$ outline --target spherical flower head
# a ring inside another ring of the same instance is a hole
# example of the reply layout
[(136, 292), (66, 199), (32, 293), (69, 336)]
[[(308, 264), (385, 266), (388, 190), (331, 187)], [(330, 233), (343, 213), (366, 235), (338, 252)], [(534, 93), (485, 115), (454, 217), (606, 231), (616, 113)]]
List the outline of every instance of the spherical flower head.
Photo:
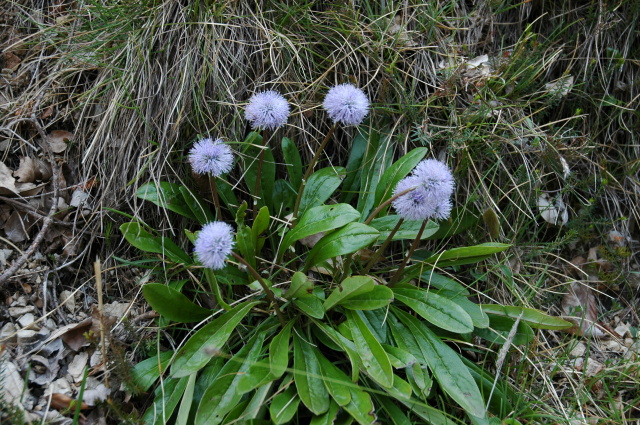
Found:
[(422, 186), (433, 196), (441, 201), (448, 200), (453, 193), (455, 186), (455, 181), (452, 172), (446, 164), (440, 161), (433, 159), (427, 159), (420, 162), (413, 170), (412, 175), (419, 179)]
[(453, 205), (450, 199), (445, 199), (436, 205), (434, 213), (433, 218), (441, 220), (445, 220), (450, 217)]
[(208, 174), (217, 177), (231, 170), (233, 163), (233, 155), (229, 146), (224, 143), (221, 139), (214, 140), (207, 138), (196, 143), (189, 152), (188, 159), (194, 171), (199, 174)]
[(286, 124), (289, 114), (289, 105), (285, 98), (277, 92), (271, 90), (254, 94), (250, 99), (245, 111), (245, 117), (250, 122), (253, 129), (268, 129), (272, 130), (280, 127)]
[(214, 270), (224, 269), (225, 265), (225, 259), (231, 254), (234, 244), (233, 235), (232, 237), (233, 228), (227, 223), (217, 221), (208, 223), (202, 228), (194, 242), (195, 247), (194, 250), (196, 257), (204, 266)]
[(400, 181), (397, 185), (393, 194), (394, 196), (407, 190), (414, 188), (409, 192), (400, 196), (393, 201), (392, 205), (399, 215), (403, 218), (409, 220), (425, 220), (434, 216), (437, 204), (434, 198), (421, 183), (420, 179), (414, 176), (408, 176)]
[(368, 98), (364, 92), (360, 89), (351, 84), (342, 84), (331, 88), (324, 99), (323, 106), (332, 120), (336, 123), (341, 123), (345, 125), (359, 125), (368, 114), (370, 103)]

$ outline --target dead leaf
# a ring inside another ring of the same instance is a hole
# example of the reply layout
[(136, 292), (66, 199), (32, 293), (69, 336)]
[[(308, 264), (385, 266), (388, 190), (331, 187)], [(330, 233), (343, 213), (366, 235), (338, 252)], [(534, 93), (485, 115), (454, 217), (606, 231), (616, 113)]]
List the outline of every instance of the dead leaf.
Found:
[(571, 75), (567, 75), (569, 76), (564, 76), (560, 78), (545, 85), (545, 89), (549, 92), (554, 94), (558, 94), (561, 96), (566, 96), (571, 90), (573, 86), (574, 81), (574, 77)]
[(37, 164), (32, 158), (28, 157), (21, 157), (18, 169), (12, 174), (17, 178), (19, 182), (33, 182), (36, 180)]
[(60, 337), (72, 350), (77, 351), (84, 347), (89, 345), (90, 343), (85, 335), (89, 336), (90, 332), (92, 331), (92, 327), (94, 320), (91, 318), (87, 318), (73, 327), (69, 329), (63, 334)]
[(84, 391), (83, 401), (87, 403), (90, 406), (94, 406), (97, 402), (101, 401), (105, 401), (109, 395), (110, 391), (104, 384), (99, 384), (96, 388), (92, 389), (88, 389)]
[(309, 248), (313, 248), (321, 238), (325, 236), (325, 232), (320, 232), (315, 234), (314, 234), (300, 239), (299, 242)]
[(64, 130), (52, 130), (47, 137), (51, 150), (55, 153), (61, 153), (65, 151), (67, 147), (67, 141), (71, 140), (75, 136), (71, 132)]
[(9, 240), (15, 243), (22, 242), (29, 239), (28, 230), (31, 226), (32, 223), (29, 222), (29, 216), (20, 214), (15, 210), (7, 221), (4, 226), (4, 230), (6, 235)]
[(543, 193), (538, 200), (538, 209), (543, 219), (550, 224), (562, 226), (568, 222), (568, 210), (560, 194), (552, 199), (547, 193)]
[(12, 174), (11, 170), (3, 163), (5, 162), (0, 161), (0, 195), (14, 195), (18, 192), (15, 186), (15, 179)]
[[(56, 410), (60, 410), (73, 409), (77, 400), (73, 399), (65, 394), (58, 393), (54, 393), (51, 397), (51, 407)], [(81, 409), (85, 410), (90, 408), (84, 401), (81, 405)]]
[(562, 317), (572, 322), (574, 326), (566, 331), (566, 332), (583, 336), (592, 336), (601, 337), (606, 334), (600, 328), (601, 326), (597, 324), (597, 315), (596, 299), (590, 287), (585, 284), (581, 284), (577, 282), (572, 282), (569, 287), (569, 291), (564, 297), (562, 303), (562, 309), (568, 317)]
[(6, 68), (11, 69), (13, 72), (17, 69), (21, 62), (20, 58), (14, 54), (10, 52), (6, 52), (3, 54), (4, 64), (4, 68)]

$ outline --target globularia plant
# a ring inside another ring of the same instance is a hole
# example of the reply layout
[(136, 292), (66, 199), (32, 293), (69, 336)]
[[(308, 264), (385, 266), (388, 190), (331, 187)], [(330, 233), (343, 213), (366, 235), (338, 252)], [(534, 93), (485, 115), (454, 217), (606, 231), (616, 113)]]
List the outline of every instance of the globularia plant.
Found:
[[(181, 185), (166, 182), (142, 185), (137, 196), (194, 220), (194, 227), (185, 231), (194, 246), (193, 255), (135, 221), (120, 227), (129, 242), (146, 252), (158, 254), (167, 267), (158, 268), (162, 281), (143, 285), (144, 297), (161, 316), (159, 324), (192, 323), (185, 331), (172, 333), (176, 345), (164, 344), (158, 355), (135, 366), (134, 373), (142, 391), (156, 384), (154, 402), (143, 417), (147, 423), (205, 424), (236, 423), (340, 423), (447, 424), (459, 422), (465, 414), (473, 424), (500, 423), (501, 419), (527, 413), (516, 409), (517, 398), (504, 380), (497, 380), (468, 360), (466, 351), (475, 335), (497, 344), (526, 344), (534, 338), (532, 328), (561, 329), (569, 324), (531, 309), (474, 304), (466, 286), (438, 272), (481, 261), (509, 246), (491, 243), (430, 253), (416, 249), (421, 241), (457, 231), (463, 211), (452, 208), (451, 200), (455, 185), (453, 173), (444, 162), (426, 158), (427, 148), (416, 148), (394, 161), (394, 141), (386, 132), (356, 128), (349, 164), (371, 164), (365, 167), (349, 165), (314, 169), (337, 124), (357, 127), (369, 113), (369, 100), (363, 91), (346, 83), (331, 89), (322, 103), (333, 123), (304, 174), (300, 154), (289, 137), (281, 138), (282, 159), (277, 161), (266, 140), (266, 130), (274, 131), (286, 124), (290, 104), (275, 91), (253, 95), (246, 109), (246, 117), (261, 134), (252, 131), (245, 139), (246, 147), (261, 147), (258, 167), (251, 159), (240, 164), (242, 181), (233, 182), (234, 190), (224, 179), (211, 180), (224, 206), (214, 216), (201, 196)], [(231, 169), (232, 157), (221, 142), (200, 141), (194, 147), (188, 159), (195, 172), (216, 176)], [(393, 243), (400, 245), (407, 242), (412, 244), (407, 256), (380, 261), (382, 252)], [(254, 203), (254, 215), (247, 216), (248, 202)], [(517, 328), (517, 338), (508, 335)]]

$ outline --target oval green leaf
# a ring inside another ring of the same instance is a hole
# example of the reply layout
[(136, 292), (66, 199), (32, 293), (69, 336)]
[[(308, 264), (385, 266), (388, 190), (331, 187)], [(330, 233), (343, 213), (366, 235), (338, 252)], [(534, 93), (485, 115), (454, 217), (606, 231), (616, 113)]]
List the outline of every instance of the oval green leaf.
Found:
[(419, 147), (414, 149), (399, 159), (386, 170), (381, 177), (376, 189), (375, 205), (378, 205), (390, 198), (398, 182), (410, 173), (415, 167), (424, 157), (428, 151), (428, 149), (424, 147)]
[(186, 323), (193, 322), (198, 322), (212, 315), (212, 311), (204, 308), (193, 303), (184, 295), (180, 292), (168, 286), (157, 283), (150, 283), (143, 286), (143, 296), (152, 308), (161, 315), (173, 321)]
[(354, 223), (348, 224), (344, 227), (323, 237), (310, 251), (305, 264), (305, 270), (309, 269), (313, 266), (325, 260), (339, 256), (352, 253), (371, 244), (378, 239), (379, 232), (373, 228), (362, 223)]
[(346, 279), (337, 287), (333, 291), (325, 301), (324, 304), (324, 309), (327, 311), (339, 304), (353, 297), (372, 291), (377, 286), (373, 279), (367, 276), (353, 276)]
[(310, 411), (316, 415), (320, 415), (328, 410), (330, 403), (329, 394), (322, 378), (319, 364), (312, 347), (308, 342), (301, 339), (298, 335), (294, 333), (294, 368), (293, 373), (298, 395), (303, 403)]
[(298, 215), (302, 216), (306, 211), (315, 206), (322, 205), (333, 193), (340, 185), (346, 174), (346, 170), (342, 167), (327, 167), (317, 171), (310, 176), (304, 188), (299, 207)]
[(342, 300), (339, 305), (346, 309), (353, 310), (373, 310), (385, 307), (394, 299), (393, 292), (390, 288), (381, 285), (377, 285), (369, 292), (363, 293), (350, 297), (346, 300)]
[(539, 310), (528, 308), (513, 306), (504, 306), (492, 304), (482, 304), (480, 307), (487, 313), (508, 317), (516, 319), (522, 315), (522, 320), (527, 322), (533, 328), (556, 330), (566, 329), (574, 325), (573, 324), (560, 318), (548, 315)]

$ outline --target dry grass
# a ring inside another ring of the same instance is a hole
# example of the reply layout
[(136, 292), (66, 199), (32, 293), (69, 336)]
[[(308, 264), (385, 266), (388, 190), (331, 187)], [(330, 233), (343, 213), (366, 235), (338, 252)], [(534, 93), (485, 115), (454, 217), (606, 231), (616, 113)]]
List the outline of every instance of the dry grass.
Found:
[[(429, 146), (431, 155), (448, 159), (458, 178), (457, 202), (480, 214), (491, 208), (501, 223), (497, 240), (515, 243), (517, 250), (476, 272), (483, 279), (465, 278), (483, 298), (503, 303), (542, 307), (555, 311), (569, 277), (563, 265), (575, 256), (605, 242), (610, 229), (637, 240), (640, 214), (638, 83), (640, 76), (638, 25), (640, 7), (635, 1), (597, 2), (417, 2), (281, 2), (216, 2), (88, 1), (79, 7), (57, 1), (58, 7), (35, 1), (9, 3), (5, 13), (9, 25), (0, 36), (0, 48), (21, 58), (20, 66), (0, 79), (0, 91), (10, 106), (0, 108), (0, 140), (9, 143), (1, 158), (14, 167), (21, 155), (39, 155), (37, 132), (27, 124), (12, 125), (43, 95), (38, 114), (46, 130), (67, 129), (76, 135), (63, 160), (72, 166), (81, 183), (97, 178), (92, 215), (79, 224), (99, 242), (94, 252), (112, 253), (118, 245), (108, 207), (121, 209), (166, 232), (180, 234), (181, 224), (136, 201), (135, 189), (147, 181), (190, 180), (183, 160), (184, 152), (199, 133), (221, 136), (232, 142), (242, 140), (248, 129), (242, 117), (243, 103), (253, 92), (276, 87), (295, 105), (289, 131), (308, 161), (328, 127), (318, 105), (328, 86), (350, 80), (363, 87), (375, 104), (372, 122), (388, 124), (397, 142), (397, 157), (417, 145)], [(531, 383), (529, 404), (559, 421), (612, 415), (609, 401), (622, 392), (628, 407), (618, 419), (637, 417), (637, 378), (623, 362), (608, 370), (602, 381), (619, 385), (608, 398), (593, 397), (583, 378), (570, 375), (556, 379), (550, 370), (564, 355), (558, 350), (569, 342), (555, 335), (544, 335), (509, 376), (516, 388)], [(630, 255), (612, 259), (619, 275), (600, 280), (613, 280), (620, 290), (605, 291), (603, 308), (610, 309), (612, 300), (637, 298), (638, 287), (623, 284), (628, 272), (639, 270), (635, 242), (629, 246)], [(563, 228), (543, 223), (536, 205), (541, 193), (561, 194), (569, 209), (570, 223)], [(336, 165), (346, 164), (351, 136), (340, 132), (325, 159)], [(480, 225), (469, 232), (428, 248), (476, 243), (491, 239)], [(466, 60), (488, 54), (488, 76), (467, 67)], [(565, 96), (548, 88), (545, 84), (573, 76), (571, 91)], [(548, 394), (541, 405), (535, 397)], [(572, 172), (565, 176), (564, 163)]]

